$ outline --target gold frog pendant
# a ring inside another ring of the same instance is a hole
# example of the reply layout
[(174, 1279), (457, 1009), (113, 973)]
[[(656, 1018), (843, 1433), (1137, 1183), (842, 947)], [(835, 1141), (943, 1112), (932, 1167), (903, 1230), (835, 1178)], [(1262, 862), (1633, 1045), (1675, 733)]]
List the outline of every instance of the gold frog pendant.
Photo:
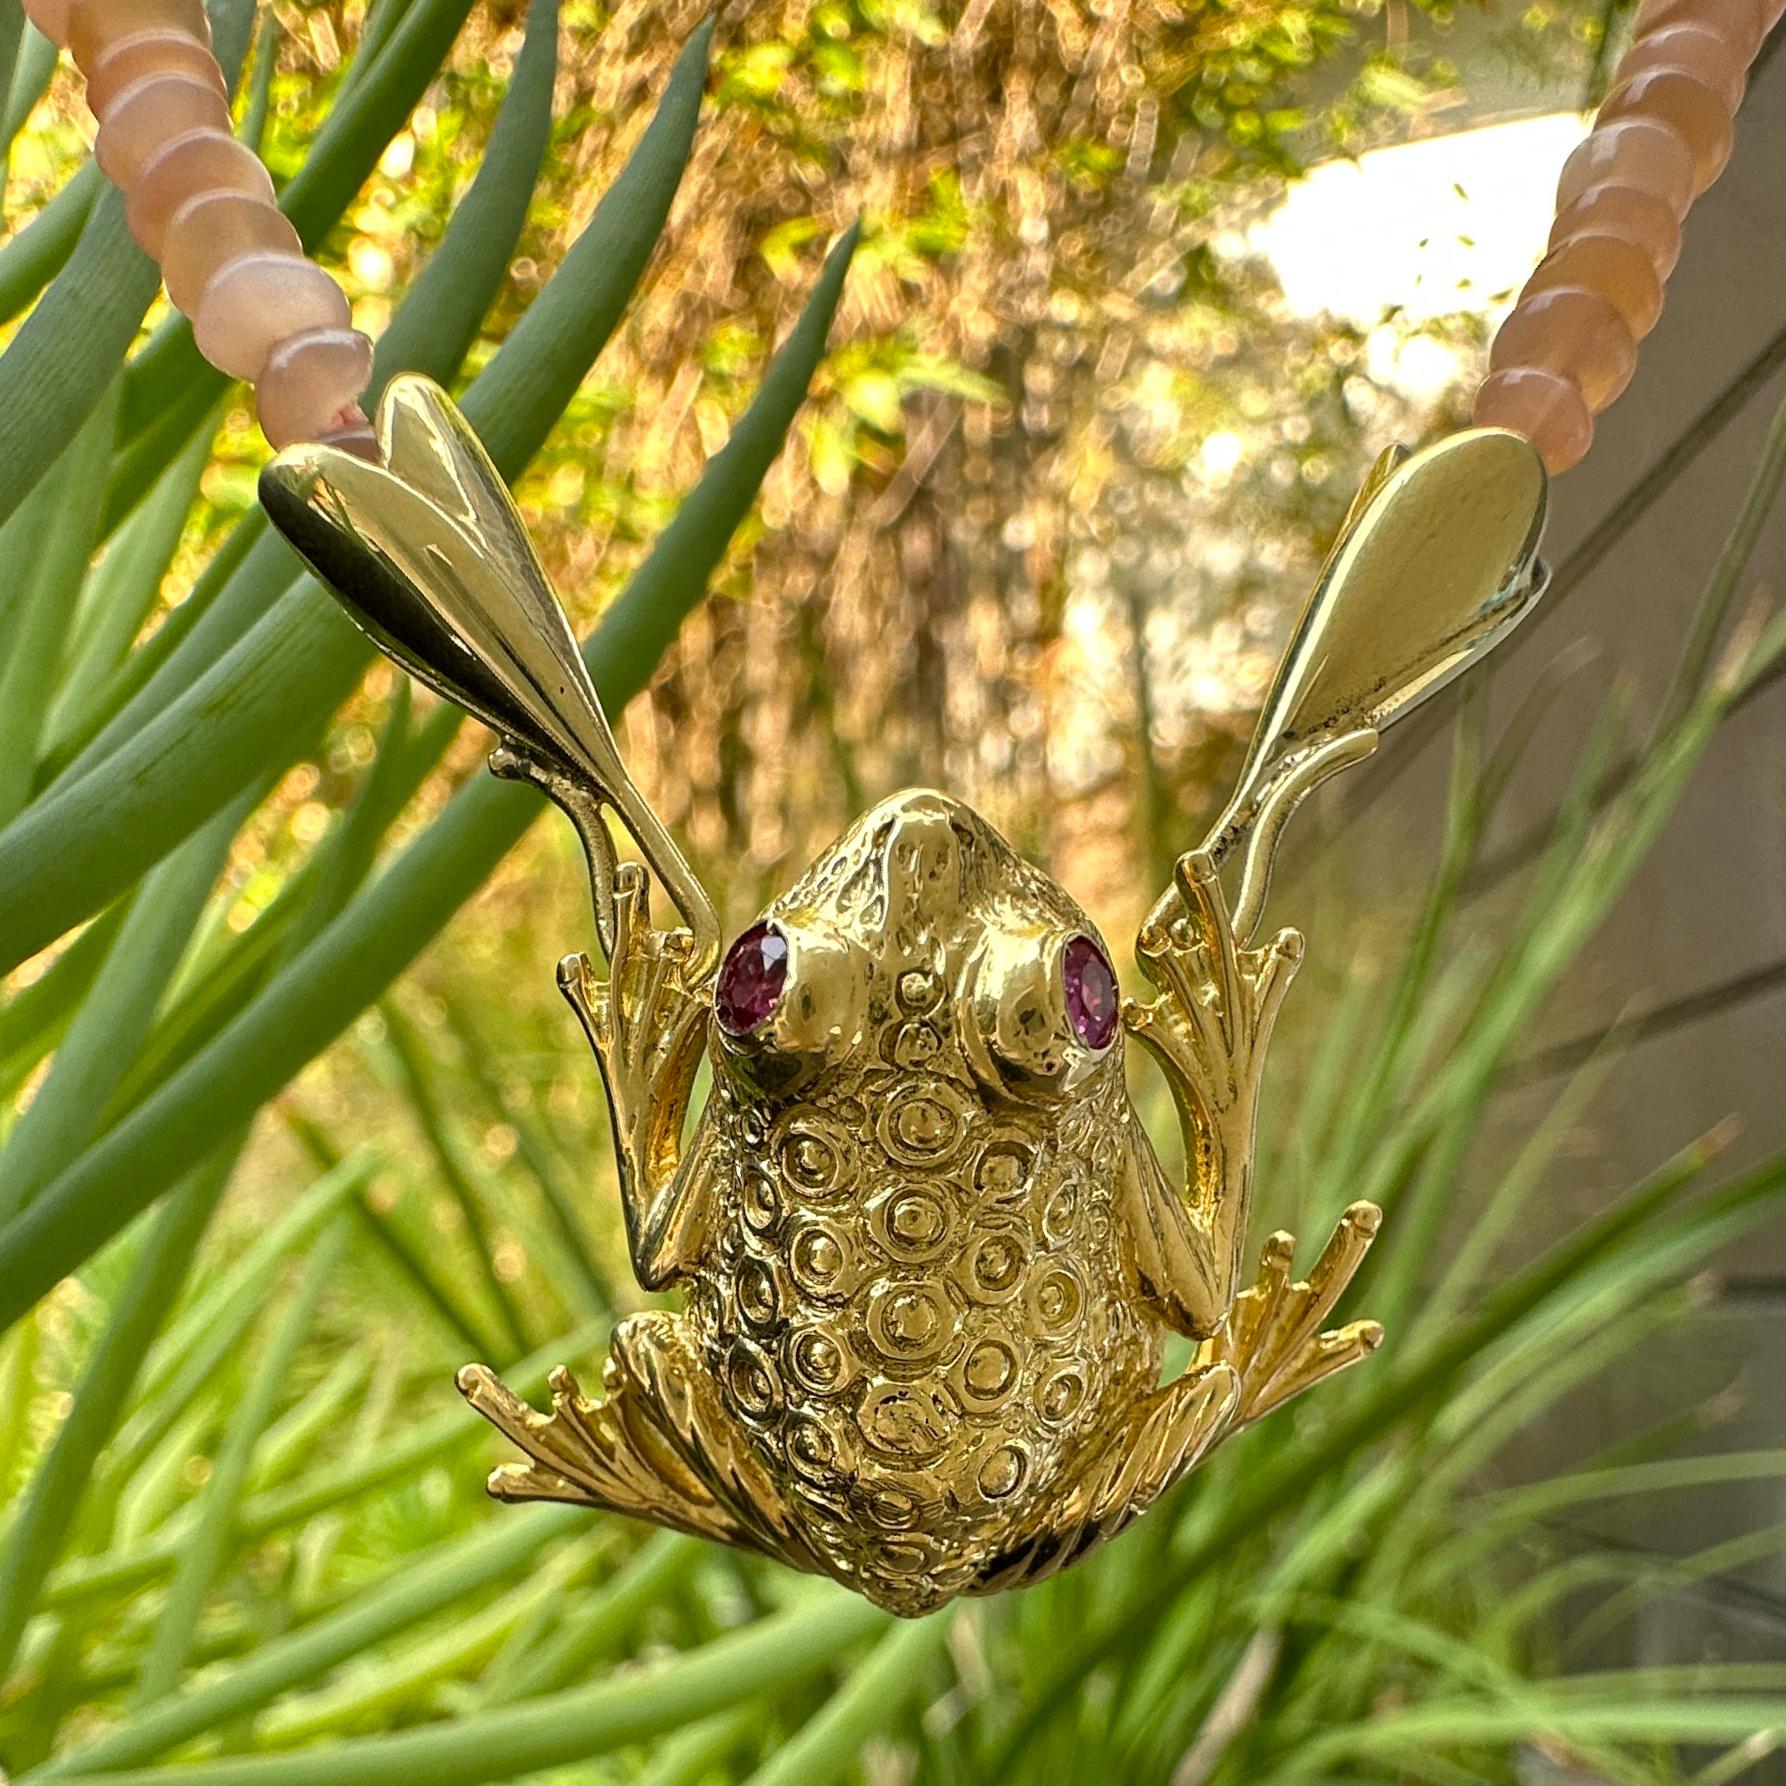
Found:
[[(1287, 818), (1312, 788), (1371, 753), (1385, 727), (1492, 647), (1541, 594), (1545, 473), (1531, 445), (1509, 432), (1476, 429), (1379, 461), (1350, 513), (1277, 673), (1234, 797), (1149, 914), (1136, 943), (1147, 995), (1121, 1000), (1109, 950), (1080, 906), (961, 802), (928, 790), (896, 794), (865, 815), (724, 952), (711, 901), (623, 766), (571, 633), (499, 476), (446, 394), (409, 377), (389, 386), (378, 415), (383, 466), (322, 446), (282, 453), (261, 478), (271, 517), (387, 654), (496, 729), (495, 773), (534, 782), (566, 811), (585, 845), (605, 978), (579, 953), (561, 963), (559, 982), (586, 1029), (607, 1092), (631, 1262), (644, 1289), (682, 1291), (683, 1309), (635, 1314), (616, 1328), (597, 1399), (559, 1369), (549, 1415), (530, 1408), (479, 1364), (460, 1372), (460, 1390), (528, 1456), (490, 1478), (499, 1499), (581, 1502), (754, 1550), (838, 1581), (903, 1616), (1046, 1577), (1111, 1538), (1230, 1434), (1375, 1349), (1376, 1323), (1327, 1324), (1381, 1219), (1369, 1203), (1349, 1208), (1304, 1282), (1291, 1281), (1292, 1237), (1271, 1235), (1256, 1280), (1242, 1287), (1256, 1107), (1267, 1042), (1304, 945), (1294, 929), (1257, 939), (1274, 854)], [(1139, 1121), (1124, 1078), (1126, 1037), (1153, 1055), (1174, 1094), (1190, 1182), (1171, 1182)], [(1189, 1368), (1161, 1382), (1167, 1334), (1194, 1342)], [(607, 812), (621, 819), (644, 861), (618, 861)], [(679, 922), (652, 923), (653, 878)], [(712, 1087), (687, 1131), (701, 1061)]]

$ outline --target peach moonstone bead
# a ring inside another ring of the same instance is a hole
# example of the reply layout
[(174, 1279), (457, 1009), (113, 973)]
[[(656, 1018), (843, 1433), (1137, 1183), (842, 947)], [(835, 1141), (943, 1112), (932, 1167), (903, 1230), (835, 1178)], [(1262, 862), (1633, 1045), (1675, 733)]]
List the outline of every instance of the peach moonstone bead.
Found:
[(1667, 24), (1691, 21), (1709, 27), (1725, 40), (1746, 67), (1754, 61), (1769, 21), (1766, 0), (1643, 0), (1637, 15), (1633, 34), (1639, 39)]
[(165, 233), (172, 216), (196, 195), (223, 190), (254, 196), (271, 206), (274, 195), (272, 179), (257, 155), (226, 131), (212, 128), (188, 132), (159, 147), (143, 165), (127, 203), (126, 221), (136, 242), (153, 258), (161, 260)]
[(1551, 232), (1550, 245), (1554, 248), (1570, 236), (1608, 233), (1634, 244), (1647, 255), (1659, 279), (1665, 280), (1678, 262), (1682, 241), (1681, 220), (1664, 200), (1640, 188), (1602, 181), (1585, 189), (1574, 201), (1559, 211)]
[(1627, 117), (1596, 127), (1567, 159), (1559, 177), (1556, 199), (1558, 211), (1567, 208), (1590, 187), (1603, 182), (1632, 186), (1664, 200), (1677, 220), (1684, 218), (1695, 192), (1693, 157), (1677, 132), (1664, 122), (1648, 117)]
[(1649, 334), (1661, 314), (1664, 298), (1662, 282), (1648, 254), (1638, 244), (1608, 232), (1571, 235), (1556, 244), (1528, 281), (1521, 298), (1522, 303), (1537, 292), (1563, 287), (1585, 288), (1603, 294), (1619, 312), (1635, 341)]
[(87, 102), (95, 117), (103, 117), (117, 97), (137, 81), (156, 73), (183, 73), (210, 84), (227, 105), (229, 92), (217, 62), (207, 46), (182, 33), (166, 30), (129, 36), (108, 47), (96, 60), (87, 77)]
[(106, 178), (128, 194), (148, 157), (171, 139), (194, 129), (209, 127), (227, 132), (231, 123), (229, 109), (212, 84), (189, 75), (171, 72), (151, 75), (121, 91), (101, 119), (95, 145), (95, 157)]
[(202, 0), (71, 0), (67, 14), (67, 45), (79, 69), (89, 74), (106, 49), (123, 39), (152, 31), (173, 30), (209, 48), (212, 36)]
[(1626, 387), (1636, 367), (1636, 343), (1632, 332), (1612, 300), (1600, 291), (1580, 286), (1561, 286), (1524, 295), (1497, 332), (1489, 358), (1492, 372), (1529, 367), (1558, 373), (1576, 385), (1594, 414), (1606, 409)]
[(1684, 18), (1681, 22), (1662, 25), (1636, 40), (1618, 64), (1614, 77), (1614, 87), (1638, 74), (1661, 68), (1681, 69), (1711, 86), (1730, 114), (1735, 115), (1746, 90), (1748, 64), (1731, 42), (1704, 23)]
[(279, 344), (267, 358), (255, 387), (257, 411), (263, 432), (274, 449), (319, 438), (351, 415), (352, 422), (364, 422), (357, 412), (358, 401), (368, 385), (372, 369), (372, 343), (363, 333), (350, 329), (319, 329), (300, 334)]
[(1549, 472), (1554, 475), (1570, 469), (1584, 457), (1593, 439), (1593, 416), (1580, 389), (1572, 381), (1553, 372), (1533, 367), (1515, 367), (1493, 373), (1480, 387), (1474, 400), (1473, 419), (1480, 426), (1506, 428), (1528, 439), (1539, 452)]
[(192, 317), (196, 345), (208, 361), (234, 378), (257, 381), (273, 349), (293, 336), (317, 330), (350, 328), (351, 314), (346, 296), (328, 273), (305, 258), (285, 253), (258, 251), (240, 256), (220, 268), (207, 282)]
[(161, 266), (170, 301), (185, 315), (193, 317), (210, 278), (233, 260), (250, 253), (265, 252), (297, 257), (304, 253), (296, 229), (265, 195), (221, 189), (201, 192), (180, 205), (167, 222), (161, 241)]
[(1599, 114), (1600, 121), (1615, 121), (1622, 118), (1654, 119), (1671, 127), (1686, 146), (1692, 159), (1696, 195), (1710, 186), (1722, 172), (1732, 153), (1734, 134), (1733, 117), (1712, 85), (1681, 69), (1655, 68), (1637, 73), (1621, 83), (1608, 97)]
[(23, 0), (23, 10), (33, 25), (54, 44), (61, 46), (66, 44), (68, 36), (68, 18), (71, 0)]
[(376, 464), (383, 462), (383, 452), (373, 428), (361, 412), (356, 411), (336, 427), (321, 433), (318, 444), (330, 445)]

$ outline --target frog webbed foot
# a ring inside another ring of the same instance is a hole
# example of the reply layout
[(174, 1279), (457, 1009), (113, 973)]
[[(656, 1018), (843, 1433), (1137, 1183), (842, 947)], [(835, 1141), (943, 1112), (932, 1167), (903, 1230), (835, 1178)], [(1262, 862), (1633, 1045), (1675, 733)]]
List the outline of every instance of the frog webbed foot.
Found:
[(653, 928), (648, 914), (648, 877), (639, 865), (627, 862), (616, 871), (608, 979), (595, 981), (586, 955), (569, 955), (559, 965), (560, 988), (577, 1014), (596, 1057), (608, 1103), (615, 1144), (621, 1198), (635, 1272), (646, 1289), (663, 1288), (688, 1267), (698, 1250), (701, 1204), (699, 1174), (683, 1156), (682, 1137), (706, 1040), (708, 1005), (690, 930)]
[(1209, 1455), (1222, 1440), (1293, 1396), (1370, 1354), (1383, 1338), (1380, 1324), (1365, 1319), (1325, 1332), (1324, 1323), (1360, 1265), (1381, 1220), (1376, 1206), (1361, 1202), (1348, 1209), (1305, 1283), (1289, 1280), (1294, 1241), (1280, 1232), (1267, 1241), (1258, 1282), (1236, 1299), (1227, 1321), (1203, 1343), (1182, 1376), (1140, 1397), (1119, 1428), (1087, 1455), (1044, 1521), (985, 1566), (970, 1591), (982, 1595), (1037, 1581), (1076, 1561), (1118, 1533)]
[(1231, 1130), (1249, 1135), (1265, 1050), (1277, 1013), (1303, 952), (1303, 937), (1293, 929), (1283, 930), (1259, 948), (1244, 947), (1238, 939), (1212, 855), (1197, 849), (1180, 857), (1175, 870), (1176, 894), (1164, 922), (1149, 921), (1136, 941), (1142, 966), (1161, 996), (1150, 1001), (1127, 1001), (1127, 1027), (1157, 1057), (1180, 1104), (1207, 1134)]
[(692, 937), (687, 929), (657, 929), (649, 919), (649, 878), (639, 865), (629, 862), (616, 869), (614, 899), (615, 931), (610, 947), (609, 974), (605, 981), (596, 981), (586, 954), (567, 955), (557, 970), (561, 989), (582, 1023), (601, 1070), (619, 1132), (630, 1139), (641, 1120), (661, 1105), (666, 1090), (682, 1090), (692, 1082), (702, 1043), (707, 1009), (701, 984), (691, 983)]
[(517, 1396), (484, 1365), (468, 1365), (459, 1372), (456, 1385), (472, 1406), (531, 1460), (498, 1466), (486, 1484), (493, 1498), (511, 1502), (547, 1500), (602, 1508), (686, 1532), (737, 1544), (748, 1544), (748, 1536), (701, 1482), (679, 1462), (654, 1419), (610, 1358), (604, 1370), (604, 1397), (592, 1402), (569, 1370), (561, 1366), (550, 1375), (551, 1413), (542, 1413)]
[(1373, 1320), (1356, 1320), (1331, 1331), (1322, 1328), (1361, 1264), (1380, 1225), (1381, 1213), (1374, 1204), (1359, 1201), (1346, 1210), (1306, 1281), (1290, 1281), (1295, 1239), (1280, 1230), (1267, 1239), (1256, 1284), (1236, 1298), (1225, 1324), (1199, 1348), (1195, 1369), (1226, 1365), (1239, 1377), (1240, 1394), (1230, 1422), (1236, 1430), (1373, 1352), (1382, 1341), (1383, 1327)]
[(499, 1466), (489, 1477), (489, 1493), (504, 1501), (549, 1500), (598, 1507), (772, 1556), (801, 1569), (817, 1567), (796, 1536), (779, 1495), (713, 1391), (680, 1318), (664, 1310), (632, 1316), (617, 1327), (603, 1372), (603, 1397), (593, 1402), (563, 1366), (551, 1374), (552, 1412), (540, 1413), (508, 1389), (485, 1365), (470, 1365), (459, 1371), (458, 1386), (472, 1406), (531, 1459)]

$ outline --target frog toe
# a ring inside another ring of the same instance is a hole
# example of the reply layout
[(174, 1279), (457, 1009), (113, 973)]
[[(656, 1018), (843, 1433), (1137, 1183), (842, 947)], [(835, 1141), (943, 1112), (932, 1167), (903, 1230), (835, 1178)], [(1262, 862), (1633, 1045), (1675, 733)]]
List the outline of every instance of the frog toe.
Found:
[(608, 1393), (598, 1402), (584, 1397), (574, 1377), (562, 1367), (551, 1375), (552, 1412), (541, 1413), (515, 1394), (483, 1365), (468, 1366), (458, 1374), (458, 1387), (469, 1403), (530, 1459), (501, 1466), (487, 1480), (488, 1493), (505, 1502), (548, 1500), (600, 1508), (699, 1536), (751, 1547), (753, 1539), (678, 1458), (626, 1373), (611, 1360), (603, 1374)]

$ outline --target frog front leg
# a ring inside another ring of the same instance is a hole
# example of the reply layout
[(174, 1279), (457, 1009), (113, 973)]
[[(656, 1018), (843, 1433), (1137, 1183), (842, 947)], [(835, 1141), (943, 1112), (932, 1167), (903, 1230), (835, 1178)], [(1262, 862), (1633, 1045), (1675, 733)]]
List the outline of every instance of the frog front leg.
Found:
[(569, 954), (558, 965), (558, 984), (584, 1028), (600, 1070), (610, 1114), (621, 1200), (632, 1264), (641, 1287), (655, 1292), (689, 1271), (702, 1245), (704, 1171), (700, 1143), (685, 1159), (681, 1141), (705, 1044), (710, 972), (699, 969), (694, 935), (685, 927), (657, 930), (650, 918), (650, 876), (638, 863), (617, 864), (599, 792), (584, 778), (540, 753), (507, 739), (491, 754), (491, 770), (501, 778), (531, 781), (559, 805), (579, 834), (587, 862), (599, 940), (609, 959), (609, 976), (598, 982), (586, 953)]
[(1125, 1007), (1127, 1027), (1158, 1061), (1172, 1091), (1184, 1136), (1189, 1184), (1182, 1196), (1172, 1189), (1145, 1139), (1138, 1135), (1129, 1178), (1129, 1226), (1141, 1286), (1168, 1324), (1202, 1343), (1196, 1367), (1229, 1366), (1240, 1380), (1231, 1422), (1241, 1424), (1365, 1355), (1382, 1339), (1378, 1324), (1361, 1321), (1329, 1334), (1320, 1327), (1355, 1272), (1380, 1222), (1380, 1211), (1362, 1202), (1347, 1210), (1307, 1284), (1289, 1282), (1293, 1240), (1282, 1233), (1270, 1238), (1258, 1283), (1237, 1295), (1250, 1204), (1257, 1102), (1269, 1037), (1304, 946), (1299, 932), (1284, 929), (1258, 949), (1239, 942), (1211, 852), (1198, 849), (1181, 858), (1175, 871), (1175, 896), (1145, 926), (1137, 943), (1141, 962), (1160, 995)]
[(1286, 929), (1257, 950), (1238, 943), (1212, 854), (1198, 849), (1181, 856), (1175, 868), (1176, 899), (1164, 900), (1137, 937), (1137, 956), (1158, 997), (1124, 1002), (1125, 1026), (1158, 1062), (1172, 1094), (1184, 1141), (1187, 1183), (1182, 1195), (1172, 1189), (1144, 1137), (1138, 1136), (1128, 1184), (1130, 1227), (1142, 1287), (1171, 1327), (1201, 1341), (1221, 1328), (1236, 1294), (1250, 1206), (1257, 1101), (1270, 1032), (1304, 949), (1300, 933)]
[(586, 954), (570, 954), (559, 964), (559, 984), (585, 1030), (600, 1071), (610, 1115), (621, 1204), (633, 1270), (643, 1289), (665, 1289), (691, 1271), (703, 1248), (708, 1208), (704, 1129), (685, 1153), (683, 1135), (706, 1038), (708, 1006), (704, 985), (688, 982), (689, 932), (654, 929), (649, 921), (647, 875), (634, 863), (617, 869), (614, 896), (615, 932), (606, 980), (596, 981)]

